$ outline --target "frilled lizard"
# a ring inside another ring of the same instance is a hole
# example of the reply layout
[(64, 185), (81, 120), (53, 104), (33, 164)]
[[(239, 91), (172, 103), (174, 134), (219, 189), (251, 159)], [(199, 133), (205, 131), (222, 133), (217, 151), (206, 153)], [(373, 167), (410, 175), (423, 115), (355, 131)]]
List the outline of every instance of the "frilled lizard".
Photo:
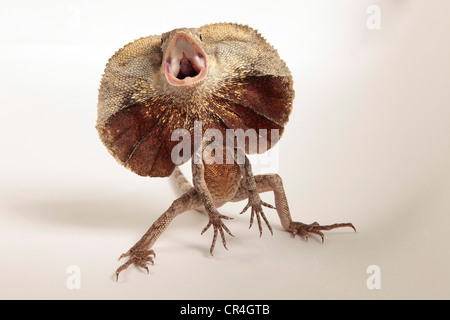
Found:
[[(193, 138), (196, 123), (202, 122), (202, 132), (213, 128), (226, 135), (226, 129), (262, 130), (268, 134), (258, 136), (258, 144), (265, 143), (271, 146), (276, 142), (271, 133), (275, 130), (281, 135), (290, 115), (294, 98), (293, 81), (289, 70), (274, 48), (255, 30), (247, 26), (229, 23), (208, 24), (199, 28), (182, 28), (157, 36), (144, 37), (128, 44), (114, 54), (107, 64), (99, 90), (97, 128), (102, 142), (119, 163), (141, 176), (166, 177), (172, 174), (180, 183), (184, 192), (153, 224), (138, 242), (120, 257), (129, 257), (128, 261), (117, 269), (116, 277), (132, 263), (148, 271), (147, 263), (153, 264), (154, 253), (153, 245), (175, 217), (194, 208), (208, 213), (209, 221), (202, 233), (213, 226), (213, 239), (210, 251), (212, 255), (218, 233), (226, 249), (225, 233), (233, 235), (222, 221), (230, 218), (219, 213), (217, 208), (230, 201), (249, 200), (243, 211), (251, 207), (250, 228), (256, 215), (260, 236), (262, 232), (262, 218), (272, 234), (272, 229), (262, 210), (263, 206), (276, 209), (283, 227), (294, 235), (299, 234), (307, 238), (309, 233), (325, 237), (321, 231), (342, 227), (354, 228), (351, 222), (322, 226), (317, 223), (306, 224), (292, 220), (281, 178), (277, 174), (253, 175), (247, 156), (243, 162), (207, 163), (200, 157), (200, 161), (192, 161), (193, 186), (189, 186), (171, 157), (172, 150), (179, 143), (171, 138), (174, 131), (183, 128)], [(275, 198), (275, 207), (261, 201), (259, 193), (273, 191)], [(190, 155), (199, 155), (207, 149), (208, 143), (203, 141), (200, 148), (192, 147)], [(244, 150), (249, 153), (247, 141)]]

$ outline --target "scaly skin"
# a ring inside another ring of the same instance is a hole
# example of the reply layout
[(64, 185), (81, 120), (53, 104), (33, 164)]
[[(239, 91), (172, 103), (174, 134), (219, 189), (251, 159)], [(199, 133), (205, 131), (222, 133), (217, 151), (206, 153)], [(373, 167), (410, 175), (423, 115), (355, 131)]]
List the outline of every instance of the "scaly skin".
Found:
[[(201, 155), (212, 141), (203, 141), (200, 146), (192, 145), (191, 154), (201, 160), (192, 162), (193, 186), (188, 185), (172, 160), (171, 153), (178, 141), (171, 141), (172, 133), (178, 129), (185, 129), (193, 140), (196, 122), (201, 121), (202, 133), (210, 129), (216, 129), (226, 137), (226, 129), (267, 130), (267, 134), (259, 136), (256, 149), (252, 150), (248, 141), (244, 147), (246, 153), (260, 152), (262, 145), (272, 148), (282, 134), (291, 112), (294, 97), (293, 82), (289, 69), (273, 47), (255, 30), (247, 26), (229, 23), (208, 24), (199, 28), (180, 28), (162, 35), (142, 38), (128, 44), (114, 54), (107, 64), (99, 90), (97, 128), (102, 142), (118, 162), (138, 175), (154, 177), (167, 177), (173, 173), (182, 186), (183, 193), (130, 250), (121, 256), (130, 259), (115, 271), (117, 276), (132, 264), (147, 270), (147, 263), (153, 263), (154, 256), (153, 245), (174, 218), (184, 212), (194, 208), (209, 215), (209, 221), (202, 234), (212, 226), (213, 240), (210, 249), (211, 255), (219, 234), (226, 249), (225, 233), (232, 234), (222, 221), (230, 218), (219, 213), (217, 208), (230, 201), (249, 200), (242, 213), (251, 208), (250, 227), (256, 215), (260, 234), (262, 234), (262, 219), (272, 234), (272, 229), (261, 207), (275, 208), (261, 201), (259, 193), (273, 190), (275, 197), (275, 206), (283, 226), (289, 232), (307, 237), (310, 232), (323, 236), (321, 230), (328, 230), (339, 227), (354, 227), (350, 223), (321, 226), (316, 223), (309, 225), (292, 221), (281, 179), (278, 175), (254, 176), (247, 158), (244, 163), (235, 162), (222, 164), (205, 162)], [(272, 136), (272, 130), (278, 130), (278, 136)]]

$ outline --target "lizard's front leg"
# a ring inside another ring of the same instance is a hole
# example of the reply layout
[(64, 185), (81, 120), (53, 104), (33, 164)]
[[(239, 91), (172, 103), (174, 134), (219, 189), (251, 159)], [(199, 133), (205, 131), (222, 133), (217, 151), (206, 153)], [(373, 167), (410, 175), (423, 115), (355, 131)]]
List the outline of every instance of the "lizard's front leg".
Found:
[(261, 217), (262, 217), (272, 235), (273, 231), (263, 211), (262, 206), (265, 206), (274, 209), (276, 208), (272, 206), (261, 200), (258, 192), (256, 183), (255, 178), (253, 174), (251, 164), (247, 156), (245, 156), (245, 162), (242, 166), (245, 173), (245, 178), (242, 185), (248, 190), (248, 203), (240, 214), (244, 213), (251, 206), (251, 211), (250, 224), (249, 229), (252, 226), (255, 214), (257, 219), (260, 236), (262, 235), (262, 230)]
[(171, 206), (159, 217), (142, 237), (136, 244), (119, 258), (129, 257), (128, 261), (119, 267), (116, 271), (116, 281), (117, 281), (119, 274), (133, 264), (148, 271), (147, 263), (153, 264), (153, 258), (156, 256), (153, 250), (151, 249), (156, 241), (165, 230), (173, 219), (180, 214), (199, 206), (203, 203), (202, 202), (195, 189), (196, 188), (192, 188), (179, 198), (173, 202)]
[(219, 213), (214, 203), (213, 197), (211, 195), (206, 184), (204, 174), (205, 169), (202, 160), (195, 160), (195, 157), (192, 162), (193, 185), (198, 194), (209, 217), (209, 221), (205, 228), (202, 230), (201, 234), (204, 234), (212, 225), (214, 233), (212, 243), (210, 249), (210, 254), (213, 255), (213, 252), (217, 238), (219, 232), (221, 237), (223, 246), (227, 249), (226, 245), (226, 241), (224, 231), (233, 237), (233, 235), (223, 222), (222, 219), (228, 220), (232, 219)]
[[(299, 234), (303, 236), (307, 239), (309, 234), (316, 234), (320, 236), (323, 242), (324, 238), (322, 231), (324, 231), (342, 227), (350, 227), (356, 230), (352, 223), (338, 223), (330, 225), (320, 225), (316, 222), (309, 224), (293, 221), (290, 212), (282, 181), (278, 174), (269, 174), (267, 175), (258, 175), (254, 177), (257, 191), (259, 193), (270, 191), (274, 191), (275, 203), (276, 209), (283, 227), (294, 235)], [(242, 185), (232, 200), (234, 202), (244, 200), (249, 196), (249, 192), (244, 184)]]

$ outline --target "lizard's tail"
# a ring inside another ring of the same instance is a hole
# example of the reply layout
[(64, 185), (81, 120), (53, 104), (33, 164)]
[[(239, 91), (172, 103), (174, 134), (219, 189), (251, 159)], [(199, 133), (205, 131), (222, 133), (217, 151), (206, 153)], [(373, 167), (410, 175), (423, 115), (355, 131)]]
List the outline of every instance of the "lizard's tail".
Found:
[(178, 193), (181, 195), (185, 193), (193, 187), (178, 167), (175, 167), (175, 168), (171, 176), (171, 178), (175, 185)]

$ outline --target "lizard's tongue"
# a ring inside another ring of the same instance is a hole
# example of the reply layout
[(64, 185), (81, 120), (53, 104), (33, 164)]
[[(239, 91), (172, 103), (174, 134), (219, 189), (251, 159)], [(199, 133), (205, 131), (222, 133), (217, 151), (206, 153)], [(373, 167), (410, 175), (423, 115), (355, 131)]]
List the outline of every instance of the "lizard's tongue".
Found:
[(184, 33), (180, 33), (179, 35), (175, 36), (168, 48), (169, 52), (165, 62), (164, 72), (168, 82), (174, 85), (188, 85), (203, 79), (206, 75), (206, 59), (202, 49), (196, 44), (194, 40)]

